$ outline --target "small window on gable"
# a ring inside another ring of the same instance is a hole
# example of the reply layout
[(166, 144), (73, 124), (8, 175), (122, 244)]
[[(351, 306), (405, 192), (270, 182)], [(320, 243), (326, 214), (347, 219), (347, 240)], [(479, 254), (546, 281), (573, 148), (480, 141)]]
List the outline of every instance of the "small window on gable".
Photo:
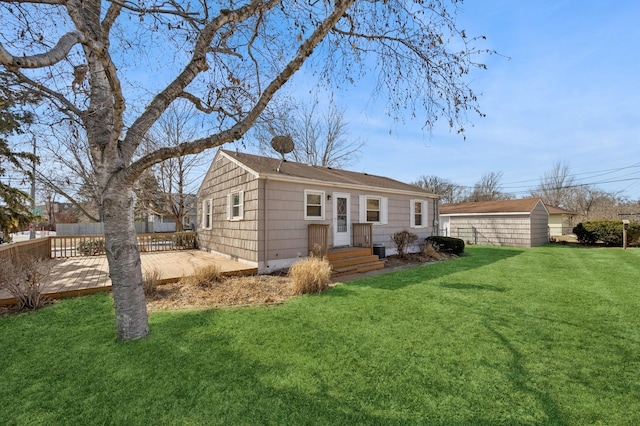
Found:
[(385, 197), (360, 195), (360, 222), (363, 223), (384, 224), (388, 224), (388, 199)]
[(410, 200), (410, 228), (420, 228), (427, 227), (427, 202), (423, 200)]
[(244, 191), (239, 191), (228, 194), (227, 199), (227, 219), (233, 221), (242, 220), (244, 211)]
[(202, 207), (202, 228), (206, 230), (212, 229), (212, 204), (213, 204), (211, 199), (204, 199)]
[(304, 194), (305, 200), (305, 220), (324, 220), (324, 203), (325, 195), (324, 191), (305, 190)]

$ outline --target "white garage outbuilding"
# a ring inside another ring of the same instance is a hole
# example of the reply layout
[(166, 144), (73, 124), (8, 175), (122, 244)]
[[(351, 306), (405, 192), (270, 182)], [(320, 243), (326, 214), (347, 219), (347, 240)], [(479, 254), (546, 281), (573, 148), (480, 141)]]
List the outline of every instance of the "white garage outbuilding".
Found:
[(463, 239), (466, 243), (505, 246), (515, 246), (530, 247), (542, 245), (549, 241), (549, 212), (540, 197), (523, 199), (447, 204), (440, 206), (440, 222), (445, 235)]

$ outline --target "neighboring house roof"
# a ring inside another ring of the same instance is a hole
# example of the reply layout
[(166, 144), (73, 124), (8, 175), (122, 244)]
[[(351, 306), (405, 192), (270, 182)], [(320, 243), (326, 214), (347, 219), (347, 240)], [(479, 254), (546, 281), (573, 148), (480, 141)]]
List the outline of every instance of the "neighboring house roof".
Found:
[(388, 192), (409, 192), (425, 197), (439, 198), (439, 196), (424, 190), (418, 187), (385, 177), (363, 173), (349, 171), (327, 167), (316, 166), (273, 158), (229, 151), (220, 149), (217, 155), (223, 155), (259, 178), (278, 180), (301, 182), (330, 183), (342, 186), (374, 188)]
[(540, 198), (525, 198), (527, 199), (504, 200), (477, 202), (471, 202), (440, 205), (440, 215), (482, 214), (499, 214), (508, 213), (512, 214), (519, 213), (529, 213), (533, 211), (538, 203), (544, 204)]
[(549, 212), (549, 214), (559, 214), (575, 216), (578, 213), (569, 210), (554, 206), (547, 206), (547, 208)]

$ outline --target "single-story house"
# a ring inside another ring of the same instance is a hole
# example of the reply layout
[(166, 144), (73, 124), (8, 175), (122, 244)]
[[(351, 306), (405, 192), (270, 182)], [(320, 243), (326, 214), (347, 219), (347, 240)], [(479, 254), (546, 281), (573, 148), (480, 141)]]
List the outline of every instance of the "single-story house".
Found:
[(555, 237), (572, 234), (574, 225), (573, 222), (577, 213), (558, 207), (548, 205), (547, 208), (549, 212), (549, 233), (550, 237)]
[(407, 230), (418, 235), (419, 239), (411, 251), (417, 251), (424, 238), (436, 234), (438, 196), (411, 185), (381, 176), (292, 162), (281, 159), (228, 151), (220, 149), (216, 154), (197, 194), (198, 221), (197, 226), (199, 244), (201, 249), (256, 266), (261, 274), (288, 267), (297, 260), (316, 250), (324, 253), (341, 247), (368, 247), (384, 245), (385, 255), (396, 252), (390, 236), (397, 232)]
[(471, 244), (480, 244), (506, 246), (520, 246), (529, 247), (543, 245), (549, 241), (548, 230), (548, 209), (540, 198), (529, 198), (524, 199), (448, 204), (440, 205), (440, 220), (444, 235), (460, 238)]

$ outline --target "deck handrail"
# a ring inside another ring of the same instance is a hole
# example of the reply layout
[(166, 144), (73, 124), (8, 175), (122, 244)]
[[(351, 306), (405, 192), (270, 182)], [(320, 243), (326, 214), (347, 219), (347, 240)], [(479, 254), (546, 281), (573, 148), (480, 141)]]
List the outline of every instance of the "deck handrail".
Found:
[[(105, 255), (104, 235), (88, 235), (86, 236), (51, 236), (51, 258), (61, 258), (83, 256)], [(140, 252), (152, 252), (191, 249), (196, 248), (196, 238), (197, 234), (194, 232), (181, 232), (179, 233), (167, 233), (137, 234), (137, 241)]]
[[(17, 257), (23, 257), (27, 256), (41, 259), (52, 258), (60, 258), (101, 255), (105, 255), (103, 235), (87, 235), (83, 236), (50, 236), (28, 241), (17, 242), (0, 246), (0, 258), (5, 260)], [(197, 248), (197, 234), (193, 232), (181, 232), (179, 233), (169, 233), (137, 234), (138, 249), (142, 252), (150, 252), (193, 249)]]
[(38, 259), (46, 259), (50, 258), (51, 248), (50, 236), (33, 240), (17, 242), (0, 246), (0, 259), (4, 259), (8, 261), (13, 258), (19, 258), (30, 257)]

